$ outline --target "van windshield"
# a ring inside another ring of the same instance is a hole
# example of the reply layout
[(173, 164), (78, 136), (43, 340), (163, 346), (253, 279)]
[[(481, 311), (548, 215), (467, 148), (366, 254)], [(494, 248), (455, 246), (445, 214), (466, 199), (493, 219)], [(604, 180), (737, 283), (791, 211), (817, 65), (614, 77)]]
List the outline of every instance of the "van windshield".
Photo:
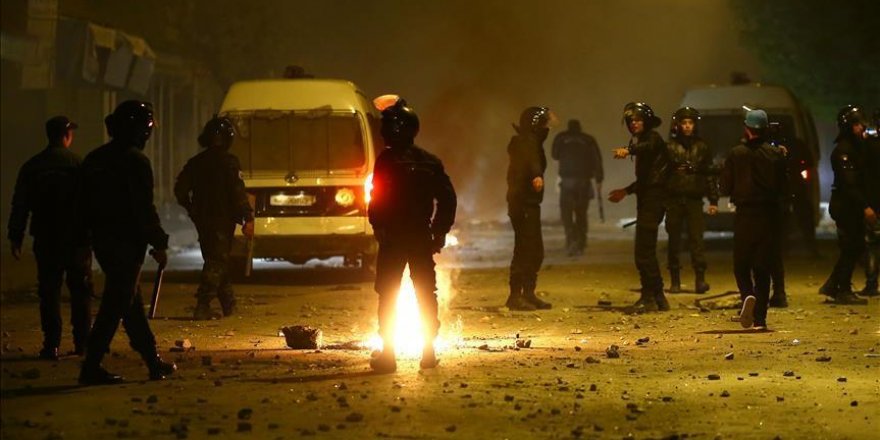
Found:
[[(709, 115), (704, 115), (700, 118), (699, 136), (708, 144), (717, 160), (723, 160), (731, 148), (739, 144), (744, 135), (743, 120), (743, 114)], [(791, 115), (769, 113), (768, 118), (770, 122), (778, 122), (780, 131), (778, 141), (783, 142), (794, 139), (794, 120)]]
[(308, 111), (264, 111), (238, 112), (227, 115), (236, 125), (236, 136), (231, 151), (241, 160), (242, 169), (254, 173), (274, 172), (313, 171), (330, 173), (334, 171), (352, 171), (365, 167), (366, 157), (364, 141), (358, 116), (351, 112), (334, 112), (322, 109)]

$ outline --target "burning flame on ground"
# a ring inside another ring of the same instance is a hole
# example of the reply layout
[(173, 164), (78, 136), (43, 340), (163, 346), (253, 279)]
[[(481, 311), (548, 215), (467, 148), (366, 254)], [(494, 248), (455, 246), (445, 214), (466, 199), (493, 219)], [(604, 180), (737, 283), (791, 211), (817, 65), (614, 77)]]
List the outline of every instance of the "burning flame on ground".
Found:
[[(410, 277), (408, 265), (404, 272), (398, 297), (394, 319), (395, 327), (394, 335), (396, 355), (400, 358), (421, 358), (424, 343), (424, 333), (421, 321), (421, 317), (413, 283)], [(462, 345), (462, 324), (460, 316), (453, 321), (449, 319), (449, 302), (452, 296), (452, 273), (448, 270), (437, 270), (437, 278), (438, 314), (441, 321), (441, 326), (439, 334), (434, 343), (435, 351), (439, 354), (456, 347)], [(373, 350), (381, 350), (383, 345), (380, 335), (375, 335), (363, 345)]]

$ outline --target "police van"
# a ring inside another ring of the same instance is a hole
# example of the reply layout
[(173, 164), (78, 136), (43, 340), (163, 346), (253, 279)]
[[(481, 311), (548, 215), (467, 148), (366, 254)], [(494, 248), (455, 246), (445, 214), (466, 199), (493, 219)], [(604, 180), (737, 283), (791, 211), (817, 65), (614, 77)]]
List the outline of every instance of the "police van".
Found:
[(357, 86), (348, 81), (324, 79), (270, 79), (238, 82), (232, 85), (225, 96), (219, 114), (232, 120), (236, 128), (236, 136), (230, 151), (239, 158), (246, 188), (255, 210), (255, 238), (250, 244), (238, 233), (233, 252), (234, 257), (281, 259), (300, 264), (310, 259), (343, 256), (346, 264), (371, 267), (378, 249), (367, 216), (371, 180), (375, 159), (383, 144), (380, 135), (380, 116)]
[[(694, 87), (687, 90), (681, 102), (681, 107), (688, 106), (696, 108), (702, 114), (698, 133), (712, 149), (717, 167), (720, 168), (730, 149), (739, 143), (743, 135), (743, 120), (746, 109), (762, 109), (767, 112), (771, 125), (770, 140), (787, 148), (789, 152), (788, 166), (789, 184), (793, 197), (794, 215), (811, 218), (814, 229), (820, 219), (819, 201), (820, 195), (818, 164), (820, 156), (818, 136), (811, 112), (785, 87), (755, 83), (738, 85)], [(706, 217), (707, 230), (728, 231), (733, 228), (732, 207), (723, 199), (719, 204), (719, 215)]]

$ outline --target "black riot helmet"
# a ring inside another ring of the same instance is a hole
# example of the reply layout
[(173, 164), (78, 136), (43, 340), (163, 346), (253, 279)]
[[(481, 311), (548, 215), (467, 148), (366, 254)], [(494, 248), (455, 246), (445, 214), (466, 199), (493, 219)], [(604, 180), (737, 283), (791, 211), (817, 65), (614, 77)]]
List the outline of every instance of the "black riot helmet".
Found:
[(696, 134), (699, 127), (699, 122), (701, 118), (700, 113), (693, 107), (686, 106), (675, 111), (672, 117), (670, 131), (670, 137), (677, 138), (679, 134), (679, 124), (686, 119), (691, 119), (694, 123), (694, 134)]
[(153, 109), (151, 103), (134, 100), (129, 100), (123, 102), (117, 106), (113, 113), (109, 115), (105, 118), (105, 123), (109, 136), (115, 140), (130, 144), (142, 150), (150, 137), (155, 123), (153, 117)]
[(865, 118), (860, 106), (854, 105), (847, 105), (838, 112), (837, 120), (838, 128), (842, 131), (849, 131), (853, 125), (860, 123), (865, 124)]
[(215, 116), (207, 122), (198, 138), (198, 143), (204, 148), (216, 146), (226, 149), (230, 147), (234, 139), (235, 132), (233, 123), (226, 117)]
[(515, 130), (521, 134), (531, 133), (535, 135), (543, 141), (547, 136), (549, 132), (549, 128), (555, 117), (548, 107), (531, 106), (524, 109), (519, 118), (519, 125), (514, 125)]
[(420, 128), (419, 119), (416, 113), (409, 107), (404, 99), (397, 97), (396, 102), (382, 110), (382, 115), (381, 134), (388, 146), (395, 147), (403, 147), (412, 145), (414, 139), (418, 133)]
[(662, 123), (661, 118), (657, 117), (652, 109), (648, 104), (639, 102), (630, 102), (624, 107), (623, 118), (624, 123), (629, 127), (631, 120), (636, 119), (640, 119), (644, 122), (646, 131), (657, 127)]

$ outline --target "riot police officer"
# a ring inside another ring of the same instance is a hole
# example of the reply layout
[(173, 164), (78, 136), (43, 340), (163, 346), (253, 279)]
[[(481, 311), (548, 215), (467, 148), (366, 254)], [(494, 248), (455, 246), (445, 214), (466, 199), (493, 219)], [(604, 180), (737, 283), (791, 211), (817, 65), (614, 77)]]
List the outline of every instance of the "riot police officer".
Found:
[(656, 252), (659, 225), (665, 215), (666, 188), (669, 171), (669, 153), (665, 142), (655, 130), (662, 121), (646, 103), (630, 103), (625, 106), (623, 119), (632, 137), (628, 147), (616, 148), (614, 154), (615, 159), (621, 159), (635, 155), (636, 181), (625, 188), (612, 190), (608, 200), (616, 204), (630, 194), (637, 194), (637, 212), (635, 246), (635, 263), (640, 275), (641, 287), (641, 296), (633, 305), (635, 312), (668, 311), (670, 307), (663, 290), (663, 281), (658, 262)]
[(224, 317), (234, 315), (236, 302), (228, 274), (230, 253), (236, 225), (241, 225), (243, 234), (249, 239), (253, 237), (253, 210), (248, 200), (237, 157), (228, 151), (235, 136), (233, 124), (228, 118), (216, 116), (207, 122), (197, 142), (205, 149), (189, 160), (178, 176), (174, 190), (178, 203), (186, 210), (196, 227), (204, 263), (199, 287), (196, 294), (197, 304), (193, 314), (195, 320), (206, 320), (212, 317), (210, 304), (214, 297), (218, 298)]
[(597, 187), (601, 189), (601, 185), (604, 177), (601, 154), (594, 138), (582, 131), (580, 121), (573, 119), (568, 122), (568, 129), (555, 137), (552, 148), (552, 158), (559, 162), (561, 219), (565, 229), (567, 251), (569, 256), (582, 255), (587, 244), (588, 222), (587, 213), (590, 201), (596, 196), (591, 180), (595, 179)]
[[(864, 289), (858, 293), (862, 296), (880, 296), (878, 289), (878, 275), (880, 275), (880, 222), (875, 222), (874, 226), (868, 228), (866, 233), (865, 270), (866, 283)], [(880, 136), (877, 131), (880, 127), (880, 109), (875, 109), (873, 116), (873, 129), (866, 142), (866, 170), (880, 170)], [(880, 211), (880, 173), (876, 172), (867, 173), (867, 196), (870, 204), (875, 213)]]
[(13, 257), (19, 260), (28, 219), (31, 215), (30, 232), (34, 240), (33, 248), (37, 263), (41, 326), (44, 338), (40, 358), (50, 360), (58, 360), (62, 329), (60, 304), (62, 281), (66, 278), (71, 300), (71, 322), (73, 329), (74, 354), (83, 355), (91, 322), (91, 299), (93, 292), (91, 277), (91, 250), (85, 232), (71, 218), (77, 218), (79, 191), (81, 184), (81, 158), (70, 150), (77, 125), (64, 116), (55, 116), (45, 123), (48, 146), (25, 163), (20, 170), (14, 192), (8, 228), (8, 236)]
[(705, 222), (703, 216), (703, 197), (709, 200), (708, 214), (715, 215), (718, 211), (717, 205), (718, 201), (717, 179), (712, 174), (713, 157), (710, 148), (698, 135), (699, 112), (690, 106), (678, 109), (673, 115), (668, 144), (670, 158), (671, 172), (667, 185), (668, 196), (665, 227), (668, 234), (668, 265), (670, 273), (670, 293), (677, 293), (681, 291), (679, 252), (681, 245), (681, 235), (684, 224), (688, 225), (688, 240), (695, 277), (694, 289), (696, 293), (704, 293), (711, 287), (705, 282), (706, 261), (703, 251), (703, 234), (705, 230)]
[(867, 192), (868, 175), (872, 172), (866, 167), (864, 134), (866, 121), (859, 106), (849, 105), (840, 110), (837, 118), (839, 133), (835, 141), (836, 145), (831, 155), (832, 169), (834, 173), (834, 180), (829, 208), (829, 213), (836, 223), (840, 256), (827, 282), (820, 288), (820, 292), (839, 304), (867, 304), (866, 300), (855, 295), (852, 291), (852, 276), (856, 263), (862, 256), (865, 249), (865, 237), (866, 227), (873, 227), (877, 221), (877, 215), (870, 203)]
[(766, 328), (770, 289), (770, 273), (777, 261), (781, 239), (783, 208), (787, 196), (785, 159), (781, 149), (770, 144), (766, 139), (769, 122), (765, 111), (757, 109), (748, 111), (745, 118), (743, 143), (732, 148), (725, 161), (721, 176), (721, 190), (736, 205), (734, 231), (734, 270), (737, 286), (745, 305), (740, 318), (745, 327)]
[(514, 232), (514, 247), (509, 276), (509, 295), (505, 305), (511, 310), (551, 309), (552, 305), (538, 298), (535, 292), (538, 274), (544, 257), (540, 205), (543, 199), (544, 189), (543, 175), (547, 164), (543, 144), (549, 133), (549, 127), (553, 116), (548, 107), (528, 107), (520, 115), (519, 125), (514, 124), (515, 133), (508, 145), (509, 164), (507, 172), (507, 193), (508, 213)]
[(445, 245), (446, 236), (454, 222), (457, 203), (454, 189), (440, 159), (415, 145), (414, 140), (419, 130), (419, 116), (397, 95), (386, 95), (374, 101), (382, 112), (381, 133), (387, 146), (378, 157), (374, 168), (373, 183), (368, 215), (379, 245), (376, 266), (375, 289), (379, 297), (378, 314), (379, 332), (383, 342), (383, 349), (369, 362), (374, 371), (384, 373), (396, 371), (394, 344), (394, 316), (401, 279), (405, 266), (409, 266), (420, 310), (424, 341), (421, 368), (428, 369), (438, 365), (433, 345), (439, 329), (438, 309), (433, 254), (438, 253)]
[(176, 371), (176, 365), (161, 360), (156, 349), (156, 341), (148, 322), (138, 284), (147, 247), (152, 247), (151, 255), (161, 266), (167, 262), (168, 235), (163, 230), (153, 200), (153, 176), (150, 161), (142, 151), (153, 130), (154, 124), (152, 105), (131, 99), (118, 105), (112, 114), (104, 119), (111, 141), (89, 153), (83, 162), (83, 194), (85, 225), (92, 235), (95, 255), (105, 274), (105, 285), (101, 303), (89, 339), (78, 382), (83, 385), (95, 385), (119, 383), (123, 378), (105, 370), (101, 364), (121, 321), (126, 331), (132, 348), (140, 354), (147, 366), (150, 380), (160, 380)]

